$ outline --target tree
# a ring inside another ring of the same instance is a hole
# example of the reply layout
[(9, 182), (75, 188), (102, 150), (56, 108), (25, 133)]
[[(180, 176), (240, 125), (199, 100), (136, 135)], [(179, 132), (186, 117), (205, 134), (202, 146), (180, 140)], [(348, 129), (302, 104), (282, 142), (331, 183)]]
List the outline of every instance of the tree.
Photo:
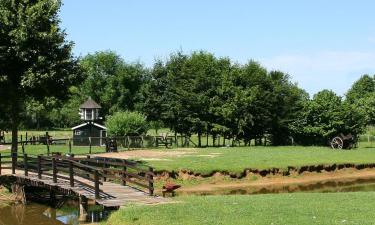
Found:
[(374, 93), (375, 91), (375, 81), (374, 77), (372, 77), (366, 74), (367, 75), (363, 75), (359, 80), (355, 82), (347, 93), (346, 96), (346, 100), (350, 103), (352, 104), (357, 102), (360, 99), (366, 97), (370, 94)]
[(112, 51), (102, 51), (87, 55), (81, 60), (81, 64), (84, 70), (86, 78), (80, 88), (84, 96), (90, 96), (102, 106), (102, 110), (101, 111), (103, 115), (111, 114), (117, 111), (126, 110), (134, 110), (141, 100), (142, 96), (141, 88), (148, 78), (148, 71), (139, 63), (126, 63), (119, 55)]
[(371, 125), (375, 124), (375, 109), (374, 111), (375, 103), (375, 77), (367, 75), (363, 75), (359, 80), (354, 83), (346, 95), (346, 102), (356, 109), (361, 111), (365, 117), (366, 124)]
[(25, 111), (25, 101), (30, 98), (40, 101), (48, 97), (64, 98), (67, 92), (68, 87), (80, 79), (79, 67), (77, 65), (77, 61), (72, 55), (73, 42), (66, 42), (66, 35), (64, 31), (59, 28), (59, 22), (58, 13), (62, 2), (58, 0), (1, 0), (0, 5), (0, 87), (1, 105), (4, 106), (2, 113), (7, 120), (6, 126), (11, 128), (12, 132), (12, 151), (17, 152), (17, 142), (18, 128), (21, 121), (22, 115)]
[(328, 90), (324, 90), (317, 93), (312, 100), (305, 101), (303, 109), (297, 115), (295, 120), (289, 124), (297, 143), (304, 144), (318, 144), (325, 145), (333, 137), (341, 133), (346, 134), (350, 133), (354, 135), (360, 134), (363, 130), (365, 124), (364, 121), (364, 117), (362, 113), (352, 105), (342, 101), (341, 97), (337, 96), (334, 92)]
[(112, 115), (108, 117), (105, 124), (108, 129), (108, 134), (114, 136), (137, 135), (145, 135), (147, 132), (149, 127), (146, 118), (143, 114), (136, 112), (124, 111), (126, 112), (117, 112)]

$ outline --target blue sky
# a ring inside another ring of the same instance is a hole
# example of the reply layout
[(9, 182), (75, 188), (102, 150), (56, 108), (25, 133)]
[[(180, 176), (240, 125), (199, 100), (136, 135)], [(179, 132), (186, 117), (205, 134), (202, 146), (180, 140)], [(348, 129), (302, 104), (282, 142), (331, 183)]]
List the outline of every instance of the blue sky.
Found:
[(183, 1), (169, 0), (150, 1), (142, 0), (63, 0), (63, 6), (60, 13), (62, 24), (68, 35), (68, 39), (75, 42), (74, 54), (80, 56), (102, 50), (114, 50), (128, 62), (141, 61), (147, 66), (151, 66), (156, 58), (165, 58), (172, 52), (182, 50), (186, 53), (196, 50), (205, 50), (213, 53), (217, 56), (227, 56), (239, 63), (245, 63), (251, 59), (258, 61), (269, 70), (276, 69), (289, 73), (294, 81), (311, 94), (323, 89), (330, 89), (341, 95), (345, 93), (353, 82), (363, 74), (375, 74), (375, 1), (324, 0), (282, 0), (249, 1), (241, 0), (187, 0)]

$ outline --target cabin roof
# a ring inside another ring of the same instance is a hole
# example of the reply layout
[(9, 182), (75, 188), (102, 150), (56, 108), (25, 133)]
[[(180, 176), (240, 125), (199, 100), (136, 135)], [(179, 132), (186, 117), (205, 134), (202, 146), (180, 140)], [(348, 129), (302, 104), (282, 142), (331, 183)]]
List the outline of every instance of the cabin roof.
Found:
[[(83, 127), (90, 124), (89, 122), (85, 123), (84, 123), (71, 128), (73, 130)], [(105, 130), (106, 130), (108, 129), (104, 126), (96, 123), (91, 123), (95, 126), (101, 128)]]
[(101, 107), (100, 105), (93, 100), (92, 99), (90, 96), (87, 101), (86, 101), (82, 104), (80, 105), (80, 109), (100, 109)]

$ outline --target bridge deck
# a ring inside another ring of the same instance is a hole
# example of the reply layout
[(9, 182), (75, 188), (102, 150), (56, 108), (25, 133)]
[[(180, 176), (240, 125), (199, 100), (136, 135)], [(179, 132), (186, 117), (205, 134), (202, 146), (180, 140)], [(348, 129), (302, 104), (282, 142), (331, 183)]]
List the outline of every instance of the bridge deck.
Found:
[[(82, 183), (89, 184), (93, 182), (79, 177), (72, 188), (70, 185), (69, 180), (59, 179), (58, 178), (57, 183), (53, 183), (51, 176), (43, 175), (42, 179), (38, 179), (37, 173), (29, 172), (28, 176), (24, 176), (24, 171), (20, 170), (16, 170), (16, 174), (11, 174), (11, 170), (2, 170), (1, 178), (6, 176), (16, 178), (18, 182), (22, 184), (47, 188), (51, 190), (58, 190), (67, 193), (72, 193), (78, 196), (83, 196), (94, 201), (98, 204), (102, 205), (105, 207), (119, 207), (130, 203), (143, 204), (157, 204), (170, 202), (168, 199), (158, 196), (151, 196), (145, 192), (129, 186), (125, 186), (110, 182), (104, 182), (100, 187), (100, 199), (95, 199), (95, 190), (86, 185), (82, 185)], [(59, 176), (63, 177), (66, 175), (61, 175)]]

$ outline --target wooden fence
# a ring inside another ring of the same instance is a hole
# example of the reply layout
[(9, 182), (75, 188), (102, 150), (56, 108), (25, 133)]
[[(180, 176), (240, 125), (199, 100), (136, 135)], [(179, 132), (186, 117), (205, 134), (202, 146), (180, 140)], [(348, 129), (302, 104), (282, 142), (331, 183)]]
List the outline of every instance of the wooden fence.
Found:
[(100, 198), (100, 185), (103, 185), (103, 182), (111, 180), (112, 181), (119, 180), (122, 184), (138, 188), (145, 188), (151, 196), (154, 192), (153, 179), (154, 175), (152, 167), (145, 166), (136, 162), (126, 160), (107, 158), (79, 158), (56, 155), (52, 156), (42, 156), (44, 155), (33, 156), (25, 154), (19, 155), (15, 153), (12, 154), (0, 154), (0, 176), (3, 169), (12, 169), (12, 174), (16, 174), (16, 170), (23, 170), (25, 176), (28, 176), (30, 172), (36, 173), (39, 179), (42, 179), (42, 176), (52, 179), (53, 183), (57, 183), (58, 179), (69, 180), (71, 188), (76, 183), (95, 190), (95, 198)]

